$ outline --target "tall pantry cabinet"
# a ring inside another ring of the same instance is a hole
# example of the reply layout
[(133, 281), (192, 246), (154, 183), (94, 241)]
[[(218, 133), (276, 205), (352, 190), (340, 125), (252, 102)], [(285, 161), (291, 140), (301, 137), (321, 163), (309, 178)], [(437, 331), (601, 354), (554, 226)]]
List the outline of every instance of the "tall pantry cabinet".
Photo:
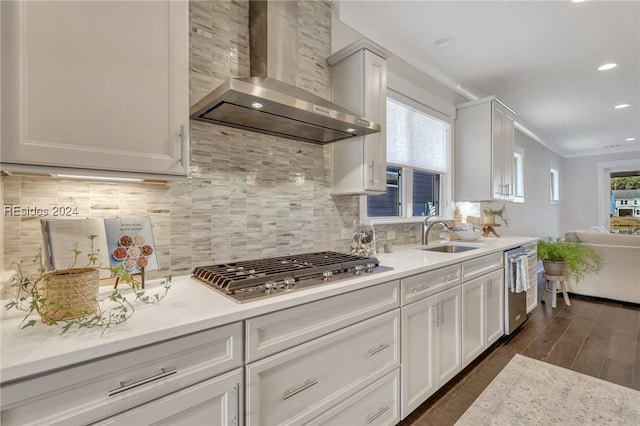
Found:
[(509, 201), (514, 199), (514, 183), (513, 178), (515, 114), (511, 109), (495, 97), (489, 97), (457, 105), (456, 128), (455, 166), (456, 174), (456, 200), (463, 201)]
[(134, 2), (92, 1), (1, 1), (2, 79), (2, 168), (24, 166), (56, 166), (100, 170), (135, 172), (158, 175), (186, 175), (188, 170), (189, 86), (188, 47), (188, 2), (172, 1)]
[(385, 49), (365, 39), (361, 39), (356, 42), (335, 53), (327, 59), (332, 68), (332, 94), (333, 102), (354, 113), (380, 124), (382, 128), (381, 132), (336, 142), (331, 145), (332, 172), (332, 194), (378, 194), (386, 192), (386, 142), (385, 137), (387, 78), (386, 58), (390, 55)]

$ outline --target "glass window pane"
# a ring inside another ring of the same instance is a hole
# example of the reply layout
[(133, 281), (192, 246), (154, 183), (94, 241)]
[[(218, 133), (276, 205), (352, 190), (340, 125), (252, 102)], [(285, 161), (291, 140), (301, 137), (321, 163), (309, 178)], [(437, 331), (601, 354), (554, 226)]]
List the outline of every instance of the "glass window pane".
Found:
[(412, 200), (413, 210), (413, 216), (422, 216), (435, 215), (439, 214), (438, 210), (439, 188), (439, 176), (436, 174), (413, 170), (413, 196)]
[(387, 103), (387, 125), (386, 129), (387, 149), (387, 162), (406, 165), (439, 172), (446, 172), (446, 162), (447, 154), (446, 147), (448, 124), (435, 119), (417, 110), (388, 98)]
[(367, 196), (367, 217), (394, 217), (401, 216), (401, 169), (398, 167), (394, 167), (388, 166), (386, 174), (387, 178), (386, 193), (378, 195), (371, 195)]

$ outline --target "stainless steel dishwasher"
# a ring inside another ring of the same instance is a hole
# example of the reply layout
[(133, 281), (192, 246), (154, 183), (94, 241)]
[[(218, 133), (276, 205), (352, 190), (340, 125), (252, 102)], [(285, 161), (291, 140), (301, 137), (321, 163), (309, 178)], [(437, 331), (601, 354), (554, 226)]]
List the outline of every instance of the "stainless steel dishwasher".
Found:
[(510, 335), (517, 331), (520, 326), (527, 320), (526, 306), (526, 291), (517, 292), (509, 285), (517, 277), (517, 259), (521, 256), (526, 256), (526, 250), (522, 247), (518, 247), (504, 252), (505, 294), (505, 334)]

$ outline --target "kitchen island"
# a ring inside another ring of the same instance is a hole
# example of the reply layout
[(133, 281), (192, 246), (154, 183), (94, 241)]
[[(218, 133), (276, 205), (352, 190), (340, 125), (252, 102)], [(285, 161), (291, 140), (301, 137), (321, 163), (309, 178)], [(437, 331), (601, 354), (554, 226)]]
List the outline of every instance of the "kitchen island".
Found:
[[(333, 326), (315, 328), (308, 326), (304, 333), (310, 341), (301, 336), (294, 338), (296, 349), (311, 347), (315, 341), (325, 344), (352, 327), (365, 327), (359, 331), (354, 329), (351, 339), (367, 334), (367, 323), (372, 322), (370, 331), (374, 334), (379, 320), (381, 329), (388, 328), (390, 335), (399, 341), (400, 283), (412, 277), (486, 257), (537, 240), (531, 237), (512, 237), (482, 238), (473, 250), (456, 253), (444, 253), (421, 250), (424, 246), (399, 247), (392, 253), (381, 253), (377, 255), (381, 265), (393, 268), (389, 271), (368, 275), (242, 304), (234, 302), (187, 276), (174, 277), (171, 290), (165, 299), (154, 305), (137, 306), (135, 314), (130, 320), (101, 334), (101, 330), (73, 330), (61, 336), (59, 327), (49, 327), (39, 324), (32, 328), (18, 330), (23, 317), (14, 311), (2, 313), (2, 361), (0, 376), (2, 381), (3, 423), (11, 424), (12, 417), (7, 413), (30, 397), (27, 382), (44, 378), (51, 374), (117, 358), (130, 362), (126, 355), (139, 350), (141, 355), (150, 356), (150, 362), (163, 357), (162, 350), (173, 351), (186, 347), (196, 351), (204, 337), (208, 344), (218, 338), (223, 342), (224, 360), (209, 371), (175, 383), (176, 392), (215, 374), (219, 378), (235, 370), (238, 387), (234, 386), (237, 415), (242, 425), (243, 387), (254, 400), (251, 389), (260, 372), (269, 370), (276, 357), (288, 357), (291, 350), (285, 345), (270, 343), (275, 349), (264, 352), (249, 350), (255, 345), (250, 325), (277, 314), (306, 310), (312, 319), (315, 305), (321, 313), (329, 308), (320, 304), (328, 298), (334, 302), (350, 295), (367, 295), (348, 303), (361, 303), (369, 298), (375, 303), (378, 288), (389, 292), (380, 294), (380, 305), (372, 308), (358, 305), (363, 314), (350, 313)], [(128, 410), (143, 401), (124, 397), (114, 411), (112, 406), (118, 397), (119, 390), (100, 403), (96, 411), (90, 403), (85, 407), (91, 417), (77, 417), (82, 421), (97, 420), (120, 411)], [(398, 345), (394, 356), (378, 369), (375, 377), (367, 378), (367, 383), (389, 378), (390, 383), (400, 364)], [(158, 383), (173, 380), (183, 374), (179, 371), (160, 378)], [(346, 389), (343, 395), (354, 398), (362, 389)], [(321, 418), (324, 412), (320, 406), (307, 416)], [(259, 424), (255, 413), (244, 420), (245, 424)], [(153, 292), (160, 282), (150, 282), (146, 291)], [(257, 336), (270, 334), (258, 327)], [(170, 344), (181, 339), (192, 339), (177, 345)], [(227, 334), (216, 337), (216, 332), (224, 329)], [(123, 380), (112, 376), (115, 386)], [(285, 340), (286, 332), (273, 341)], [(47, 418), (47, 423), (55, 423), (57, 418)], [(302, 386), (316, 386), (311, 380)], [(144, 364), (140, 356), (132, 358)], [(48, 415), (43, 407), (42, 419)], [(63, 422), (66, 418), (62, 415), (58, 421)], [(371, 293), (352, 293), (365, 290)], [(151, 394), (156, 399), (161, 394)], [(50, 393), (57, 392), (53, 386)]]

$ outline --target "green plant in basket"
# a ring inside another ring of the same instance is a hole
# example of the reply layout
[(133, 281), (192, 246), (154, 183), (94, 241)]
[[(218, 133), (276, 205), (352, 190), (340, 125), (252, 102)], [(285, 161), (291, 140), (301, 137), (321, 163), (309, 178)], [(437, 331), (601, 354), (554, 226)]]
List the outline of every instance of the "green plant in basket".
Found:
[(537, 251), (538, 259), (543, 261), (565, 263), (565, 271), (570, 273), (578, 284), (587, 273), (596, 273), (601, 270), (603, 262), (599, 254), (590, 246), (576, 242), (567, 241), (557, 238), (538, 239), (537, 246)]
[[(166, 276), (162, 282), (160, 293), (149, 295), (142, 289), (142, 283), (134, 278), (128, 271), (119, 266), (107, 268), (97, 265), (98, 257), (92, 245), (96, 235), (90, 235), (91, 251), (87, 255), (87, 267), (76, 268), (75, 266), (82, 253), (75, 244), (72, 249), (74, 261), (70, 268), (46, 272), (40, 254), (31, 261), (38, 266), (38, 272), (32, 276), (24, 273), (23, 262), (15, 263), (17, 271), (11, 284), (11, 291), (15, 296), (5, 305), (5, 309), (15, 309), (25, 312), (25, 316), (21, 324), (21, 328), (34, 326), (38, 321), (29, 317), (36, 312), (45, 325), (62, 325), (61, 335), (73, 328), (101, 328), (103, 333), (112, 326), (125, 322), (135, 313), (134, 303), (150, 304), (158, 302), (166, 296), (170, 288), (172, 276)], [(120, 291), (116, 289), (98, 301), (99, 281), (99, 269), (109, 269), (113, 276), (124, 282), (131, 291), (131, 295), (127, 297)]]

